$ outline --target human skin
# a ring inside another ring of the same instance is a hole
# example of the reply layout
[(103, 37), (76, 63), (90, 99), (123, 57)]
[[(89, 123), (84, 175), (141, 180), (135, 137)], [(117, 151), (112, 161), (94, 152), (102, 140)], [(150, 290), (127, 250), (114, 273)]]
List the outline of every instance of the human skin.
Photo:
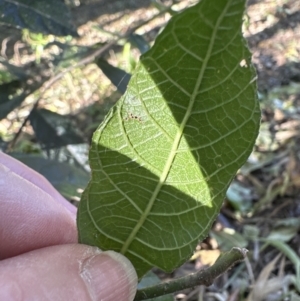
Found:
[(102, 252), (96, 248), (77, 243), (76, 214), (76, 209), (59, 194), (44, 177), (12, 158), (0, 152), (0, 300), (11, 301), (55, 300), (106, 301), (126, 301), (133, 300), (136, 291), (137, 279), (136, 273), (130, 262), (122, 255), (112, 251)]

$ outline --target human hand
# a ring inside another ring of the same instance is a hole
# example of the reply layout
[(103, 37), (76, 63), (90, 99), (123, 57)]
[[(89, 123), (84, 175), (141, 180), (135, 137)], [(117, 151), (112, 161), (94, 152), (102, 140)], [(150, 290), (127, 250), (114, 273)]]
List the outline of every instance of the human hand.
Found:
[(130, 262), (122, 255), (113, 251), (101, 252), (98, 248), (77, 244), (76, 215), (76, 209), (59, 194), (44, 177), (12, 158), (0, 152), (0, 300), (6, 301), (49, 300), (69, 300), (92, 301), (98, 300), (109, 301), (132, 301), (136, 292), (137, 278), (136, 273)]

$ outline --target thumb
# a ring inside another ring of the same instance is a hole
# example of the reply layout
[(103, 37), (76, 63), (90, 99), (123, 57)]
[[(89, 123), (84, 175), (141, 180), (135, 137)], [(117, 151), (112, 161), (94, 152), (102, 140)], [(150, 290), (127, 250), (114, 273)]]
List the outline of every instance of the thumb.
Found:
[(0, 261), (0, 300), (12, 301), (47, 300), (51, 300), (60, 301), (71, 300), (94, 301), (98, 300), (109, 301), (132, 301), (135, 295), (137, 283), (137, 278), (136, 273), (131, 263), (122, 255), (113, 251), (101, 252), (98, 248), (76, 244), (72, 245), (59, 245), (36, 250), (14, 257)]

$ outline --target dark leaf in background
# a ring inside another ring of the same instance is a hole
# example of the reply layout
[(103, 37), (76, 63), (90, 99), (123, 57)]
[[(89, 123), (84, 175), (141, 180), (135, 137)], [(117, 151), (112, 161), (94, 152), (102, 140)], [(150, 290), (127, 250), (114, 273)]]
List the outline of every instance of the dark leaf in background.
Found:
[(133, 34), (130, 35), (128, 39), (131, 44), (138, 48), (141, 53), (142, 54), (149, 50), (150, 48), (149, 44), (147, 42), (144, 37), (138, 34), (133, 33)]
[(120, 93), (124, 94), (127, 88), (128, 83), (130, 79), (131, 75), (119, 68), (113, 66), (106, 61), (102, 59), (97, 59), (96, 62), (97, 66), (99, 67), (112, 83), (112, 84), (116, 86), (116, 87)]
[(0, 148), (1, 150), (5, 150), (7, 148), (7, 144), (9, 144), (5, 141), (3, 141), (3, 140), (0, 136)]
[(17, 89), (21, 88), (21, 82), (17, 80), (13, 80), (13, 81), (6, 83), (0, 85), (0, 106), (10, 100), (10, 95), (12, 95), (16, 93)]
[(11, 0), (0, 0), (0, 13), (1, 17), (0, 22), (3, 24), (10, 25), (21, 29), (26, 28), (31, 31), (46, 34), (51, 34), (59, 36), (65, 36), (69, 35), (74, 36), (78, 36), (77, 32), (72, 24), (70, 14), (67, 6), (60, 0), (19, 0), (9, 1)]
[(15, 78), (21, 80), (25, 80), (28, 76), (26, 72), (25, 68), (16, 66), (12, 64), (11, 64), (7, 61), (0, 57), (0, 64), (4, 66), (9, 73)]
[[(141, 289), (155, 285), (161, 282), (161, 281), (157, 275), (154, 272), (150, 271), (148, 272), (147, 272), (141, 280), (138, 285), (138, 289)], [(159, 297), (151, 299), (148, 299), (148, 301), (173, 301), (174, 299), (171, 293), (167, 295), (159, 296)]]
[(69, 116), (63, 115), (58, 114), (45, 109), (34, 109), (30, 114), (29, 118), (31, 125), (33, 128), (37, 139), (42, 145), (46, 149), (57, 148), (68, 145), (73, 144), (77, 144), (84, 143), (83, 138), (76, 133), (74, 129), (74, 125), (71, 120)]
[[(7, 95), (7, 97), (1, 100), (0, 107), (0, 120), (6, 117), (7, 115), (21, 104), (29, 94), (25, 93), (21, 93), (23, 94), (16, 96), (11, 99), (8, 98), (9, 95)], [(0, 85), (0, 89), (2, 88)]]
[(89, 174), (81, 169), (67, 163), (57, 161), (44, 158), (39, 155), (23, 154), (14, 153), (10, 153), (10, 155), (22, 162), (44, 176), (62, 195), (68, 199), (79, 196), (78, 189), (83, 189), (87, 184), (89, 180)]
[(248, 246), (248, 240), (241, 234), (237, 232), (233, 231), (210, 231), (210, 236), (214, 238), (217, 242), (220, 249), (226, 251), (224, 250), (229, 250), (234, 247), (245, 248)]
[(41, 84), (38, 85), (27, 90), (22, 92), (18, 92), (21, 86), (19, 81), (11, 81), (13, 82), (2, 84), (4, 85), (0, 85), (0, 120), (4, 118), (12, 111), (16, 108), (32, 93), (39, 88)]

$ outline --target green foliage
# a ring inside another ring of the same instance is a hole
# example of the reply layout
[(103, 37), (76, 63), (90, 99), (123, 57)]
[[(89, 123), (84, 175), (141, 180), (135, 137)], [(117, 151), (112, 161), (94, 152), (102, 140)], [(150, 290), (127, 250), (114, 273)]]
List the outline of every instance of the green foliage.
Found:
[(107, 116), (94, 135), (90, 152), (90, 163), (92, 170), (92, 178), (82, 197), (78, 213), (79, 240), (83, 243), (121, 252), (127, 256), (134, 265), (140, 277), (154, 265), (169, 272), (185, 262), (192, 253), (197, 242), (206, 236), (219, 211), (227, 189), (236, 172), (246, 160), (251, 151), (258, 132), (260, 113), (256, 96), (255, 75), (250, 63), (250, 54), (240, 33), (245, 0), (214, 1), (204, 0), (195, 6), (172, 18), (161, 35), (157, 39), (153, 48), (142, 56), (125, 94)]

